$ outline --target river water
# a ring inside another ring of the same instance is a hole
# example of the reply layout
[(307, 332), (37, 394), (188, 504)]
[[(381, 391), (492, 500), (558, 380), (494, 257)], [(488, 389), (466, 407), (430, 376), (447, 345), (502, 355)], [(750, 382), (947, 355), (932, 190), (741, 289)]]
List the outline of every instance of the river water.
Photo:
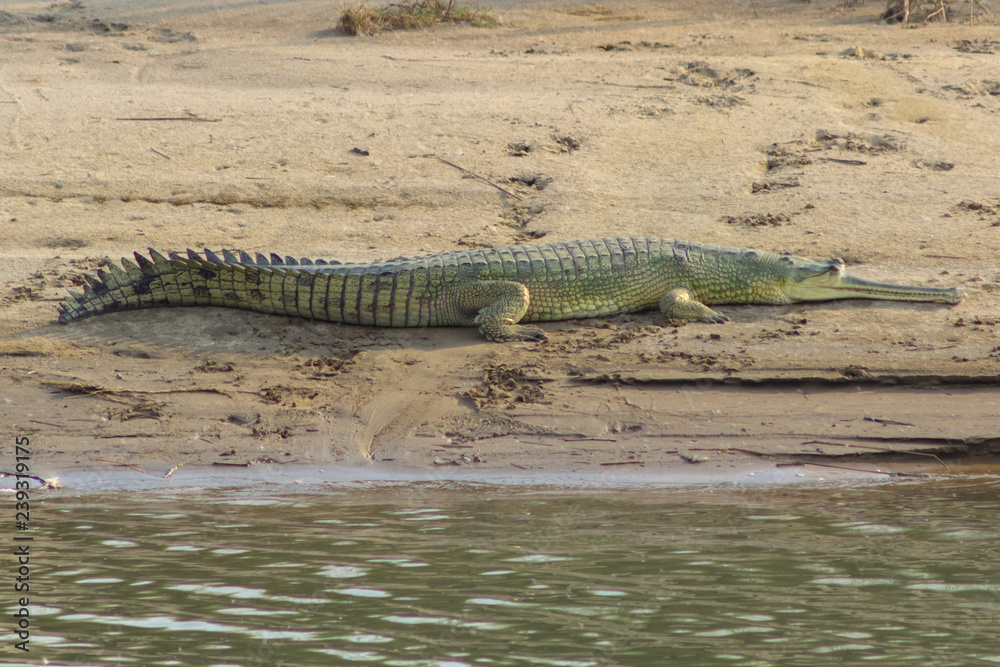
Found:
[(0, 663), (79, 665), (378, 665), (461, 667), (467, 665), (552, 665), (576, 667), (607, 665), (984, 665), (1000, 663), (1000, 482), (993, 478), (947, 478), (928, 481), (863, 486), (632, 488), (612, 490), (455, 483), (358, 483), (315, 487), (297, 494), (271, 487), (46, 496), (33, 502), (30, 653), (13, 650), (6, 641)]

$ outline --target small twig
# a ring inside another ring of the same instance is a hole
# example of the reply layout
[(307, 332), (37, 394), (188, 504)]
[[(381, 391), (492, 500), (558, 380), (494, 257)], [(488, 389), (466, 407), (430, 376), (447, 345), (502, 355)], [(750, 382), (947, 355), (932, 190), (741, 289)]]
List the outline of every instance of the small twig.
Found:
[(884, 447), (870, 445), (850, 444), (819, 440), (812, 440), (810, 441), (802, 442), (801, 445), (824, 445), (851, 448), (867, 449), (890, 453), (894, 451), (892, 449)]
[(430, 156), (442, 162), (459, 170), (468, 175), (484, 182), (502, 192), (520, 201), (523, 201), (523, 197), (506, 189), (490, 180), (471, 171), (454, 163), (437, 156)]
[(49, 381), (45, 380), (40, 380), (41, 384), (51, 386), (67, 393), (91, 396), (96, 396), (114, 402), (131, 406), (135, 405), (133, 401), (125, 400), (111, 394), (115, 391), (108, 388), (104, 388), (97, 385), (87, 385), (80, 382)]
[(113, 463), (113, 464), (128, 467), (133, 469), (143, 474), (152, 476), (156, 476), (132, 464), (127, 463), (98, 457), (96, 460), (99, 461)]
[(118, 389), (96, 385), (89, 385), (76, 381), (71, 382), (63, 381), (40, 380), (41, 384), (55, 387), (68, 393), (91, 395), (97, 395), (118, 402), (126, 402), (122, 400), (114, 398), (113, 394), (155, 394), (201, 392), (216, 393), (231, 398), (230, 394), (220, 389), (212, 388), (193, 387), (155, 390), (150, 390), (123, 388)]
[(168, 160), (171, 160), (172, 158), (159, 151), (154, 148), (150, 147), (149, 150), (158, 155)]
[(920, 452), (909, 450), (896, 450), (889, 448), (870, 445), (851, 444), (817, 440), (800, 443), (804, 445), (815, 444), (848, 448), (864, 449), (873, 450), (887, 454), (894, 454), (924, 456), (933, 458), (944, 467), (950, 471), (951, 469), (938, 455), (932, 452)]
[(739, 448), (690, 448), (690, 451), (704, 451), (727, 452), (731, 452), (742, 453), (754, 456), (772, 458), (776, 456), (780, 456), (783, 454), (774, 454)]
[(180, 121), (203, 122), (218, 122), (222, 119), (214, 119), (204, 118), (194, 115), (188, 115), (190, 116), (168, 117), (121, 117), (114, 119), (117, 121)]
[(915, 426), (915, 424), (902, 422), (891, 420), (871, 417), (867, 416), (863, 417), (864, 422), (865, 421), (890, 425)]
[(860, 160), (847, 159), (831, 158), (821, 158), (824, 160), (830, 162), (855, 166), (862, 166), (867, 164), (867, 162)]
[(165, 475), (161, 476), (150, 473), (135, 465), (124, 462), (99, 457), (95, 460), (99, 461), (112, 463), (121, 466), (128, 467), (140, 473), (155, 477), (159, 477), (165, 479), (171, 476), (176, 470), (193, 461), (194, 460), (189, 460), (175, 466), (168, 471)]
[[(946, 8), (942, 2), (935, 11), (930, 14), (925, 18), (925, 22), (929, 22), (931, 18), (935, 16), (944, 12)], [(971, 16), (970, 19), (971, 21)]]
[(29, 423), (33, 423), (51, 426), (58, 428), (62, 428), (62, 425), (59, 425), (51, 423), (41, 421), (33, 420), (29, 420), (28, 419)]
[(811, 462), (803, 462), (806, 465), (829, 468), (857, 472), (880, 474), (896, 477), (913, 477), (922, 478), (929, 476), (922, 473), (908, 473), (888, 471), (861, 469), (843, 466)]
[(630, 465), (635, 464), (642, 465), (645, 463), (642, 461), (634, 460), (636, 461), (628, 461), (610, 462), (600, 463), (601, 466), (607, 466)]

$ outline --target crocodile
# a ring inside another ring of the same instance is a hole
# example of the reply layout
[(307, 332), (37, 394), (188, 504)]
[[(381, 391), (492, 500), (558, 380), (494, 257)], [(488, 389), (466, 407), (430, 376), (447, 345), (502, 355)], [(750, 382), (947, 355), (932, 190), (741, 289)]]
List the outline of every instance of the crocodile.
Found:
[(720, 323), (730, 319), (708, 306), (720, 304), (782, 304), (839, 299), (870, 299), (959, 303), (964, 293), (956, 288), (921, 287), (874, 282), (848, 275), (842, 259), (818, 260), (751, 249), (654, 238), (609, 238), (490, 249), (472, 249), (371, 263), (346, 263), (224, 250), (221, 257), (212, 251), (162, 254), (150, 248), (148, 257), (136, 252), (134, 262), (124, 259), (97, 272), (97, 278), (87, 274), (83, 292), (73, 292), (59, 305), (59, 321), (65, 323), (106, 312), (166, 306), (221, 306), (336, 322), (385, 327), (476, 326), (491, 341), (537, 341), (547, 338), (540, 328), (519, 323), (587, 318), (648, 310), (658, 306), (668, 320)]

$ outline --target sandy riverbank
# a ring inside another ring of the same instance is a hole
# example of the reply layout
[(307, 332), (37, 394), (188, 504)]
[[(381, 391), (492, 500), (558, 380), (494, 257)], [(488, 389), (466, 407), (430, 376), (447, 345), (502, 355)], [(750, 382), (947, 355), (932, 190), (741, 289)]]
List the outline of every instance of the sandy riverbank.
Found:
[[(358, 39), (335, 32), (336, 6), (325, 1), (191, 9), (150, 5), (134, 10), (110, 1), (53, 7), (28, 2), (6, 6), (0, 28), (5, 64), (0, 81), (0, 285), (0, 426), (5, 440), (30, 435), (35, 475), (102, 469), (123, 462), (162, 473), (177, 465), (256, 464), (545, 472), (735, 470), (804, 460), (882, 469), (894, 461), (987, 462), (1000, 448), (1000, 225), (1000, 37), (995, 23), (931, 25), (907, 30), (875, 23), (876, 7), (770, 2), (751, 10), (734, 3), (540, 3), (501, 7), (499, 29), (452, 27)], [(962, 287), (968, 296), (960, 306), (849, 302), (783, 307), (723, 307), (731, 324), (663, 327), (657, 313), (545, 325), (547, 344), (487, 344), (474, 329), (376, 330), (216, 309), (137, 310), (59, 326), (55, 308), (82, 271), (141, 249), (228, 248), (357, 261), (456, 249), (619, 235), (650, 235), (846, 259), (850, 273), (877, 280)], [(516, 193), (518, 200), (433, 158), (447, 159)], [(85, 395), (66, 391), (71, 382), (115, 391)]]

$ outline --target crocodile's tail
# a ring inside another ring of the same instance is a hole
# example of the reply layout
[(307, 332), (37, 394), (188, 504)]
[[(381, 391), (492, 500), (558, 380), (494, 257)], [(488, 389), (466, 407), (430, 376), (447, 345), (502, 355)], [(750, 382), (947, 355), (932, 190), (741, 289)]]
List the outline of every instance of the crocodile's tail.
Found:
[(135, 252), (135, 262), (122, 258), (122, 268), (112, 265), (97, 272), (97, 278), (87, 274), (83, 293), (73, 292), (59, 305), (59, 322), (65, 323), (91, 316), (115, 311), (170, 306), (220, 306), (321, 319), (329, 318), (313, 311), (313, 296), (316, 287), (322, 286), (325, 294), (333, 277), (314, 266), (340, 263), (320, 260), (285, 258), (272, 254), (270, 259), (259, 253), (254, 257), (243, 251), (236, 253), (226, 250), (221, 258), (206, 248), (203, 257), (190, 249), (185, 256), (170, 252), (167, 258), (150, 248), (150, 259)]

